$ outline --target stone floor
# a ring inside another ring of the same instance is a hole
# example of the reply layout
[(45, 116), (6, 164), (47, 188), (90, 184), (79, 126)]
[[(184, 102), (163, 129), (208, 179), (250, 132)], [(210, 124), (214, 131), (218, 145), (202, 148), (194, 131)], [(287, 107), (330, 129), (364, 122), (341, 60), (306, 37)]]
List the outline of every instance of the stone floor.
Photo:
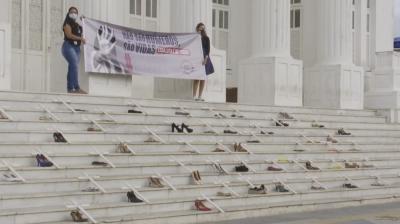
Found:
[(395, 203), (383, 204), (375, 205), (371, 205), (359, 207), (343, 208), (339, 209), (327, 210), (297, 214), (290, 214), (241, 220), (237, 220), (217, 223), (215, 224), (400, 224), (400, 202)]

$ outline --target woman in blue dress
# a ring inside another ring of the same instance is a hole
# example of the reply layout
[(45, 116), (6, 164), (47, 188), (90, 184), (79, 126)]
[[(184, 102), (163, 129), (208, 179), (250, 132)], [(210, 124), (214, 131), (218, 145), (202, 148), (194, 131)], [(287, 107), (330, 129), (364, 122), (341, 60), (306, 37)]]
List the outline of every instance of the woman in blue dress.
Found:
[[(207, 76), (214, 73), (214, 68), (210, 58), (210, 49), (211, 43), (210, 45), (210, 40), (205, 30), (205, 26), (203, 23), (199, 23), (196, 27), (196, 33), (197, 31), (200, 35), (201, 33), (202, 45), (204, 59), (203, 60), (203, 64), (205, 67), (206, 74)], [(205, 80), (194, 80), (193, 87), (193, 98), (197, 101), (205, 101), (202, 97), (203, 92), (205, 85)], [(196, 97), (197, 95), (197, 91), (198, 93), (198, 97)]]

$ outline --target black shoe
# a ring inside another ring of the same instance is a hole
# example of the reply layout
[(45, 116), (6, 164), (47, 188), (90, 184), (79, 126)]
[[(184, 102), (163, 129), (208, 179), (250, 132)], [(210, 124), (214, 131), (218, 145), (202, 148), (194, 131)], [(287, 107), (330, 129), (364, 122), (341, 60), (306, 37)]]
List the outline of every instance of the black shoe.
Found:
[(183, 130), (185, 130), (189, 133), (192, 133), (193, 131), (193, 129), (192, 128), (188, 128), (190, 127), (185, 124), (183, 122), (181, 126), (183, 132)]
[(278, 122), (276, 122), (275, 126), (278, 127), (283, 127), (281, 126), (287, 127), (290, 125), (281, 121)]
[(230, 130), (224, 130), (224, 134), (238, 134), (238, 132)]
[(248, 167), (247, 167), (244, 165), (239, 165), (241, 166), (236, 166), (235, 168), (236, 172), (248, 172), (249, 171)]
[(278, 120), (280, 121), (276, 122), (276, 126), (279, 127), (283, 127), (281, 126), (288, 127), (289, 125), (289, 124), (282, 121), (283, 120)]
[(319, 170), (319, 168), (317, 167), (312, 166), (311, 162), (306, 162), (306, 169), (309, 170)]
[(337, 131), (338, 135), (348, 136), (352, 134), (347, 132), (342, 128)]
[(134, 203), (141, 203), (144, 201), (140, 199), (136, 197), (136, 196), (133, 191), (129, 191), (128, 193), (127, 191), (127, 195), (129, 202)]
[(180, 127), (174, 123), (172, 123), (171, 126), (172, 131), (174, 134), (175, 130), (179, 133), (183, 133), (183, 128)]
[(253, 144), (257, 144), (262, 143), (258, 140), (248, 140), (247, 143)]
[(357, 186), (351, 184), (351, 183), (347, 183), (342, 185), (344, 186), (342, 187), (351, 189), (358, 188)]
[(138, 114), (142, 114), (144, 112), (133, 109), (130, 109), (132, 110), (128, 110), (128, 113)]
[(53, 138), (55, 142), (60, 143), (64, 143), (68, 142), (66, 140), (61, 133), (57, 132), (53, 133)]
[(48, 160), (45, 156), (41, 154), (37, 154), (36, 156), (37, 162), (38, 167), (52, 167), (53, 165), (53, 163), (49, 161)]
[(289, 190), (288, 190), (281, 184), (276, 184), (275, 187), (276, 192), (281, 192), (286, 193), (284, 192), (289, 192)]
[(179, 111), (174, 113), (176, 114), (174, 115), (188, 116), (191, 114), (189, 112), (185, 112)]
[(108, 163), (96, 161), (95, 161), (91, 163), (93, 164), (91, 165), (98, 166), (108, 166)]
[(270, 135), (274, 135), (275, 133), (274, 132), (270, 132), (260, 131), (260, 134), (264, 135), (268, 135), (266, 134)]

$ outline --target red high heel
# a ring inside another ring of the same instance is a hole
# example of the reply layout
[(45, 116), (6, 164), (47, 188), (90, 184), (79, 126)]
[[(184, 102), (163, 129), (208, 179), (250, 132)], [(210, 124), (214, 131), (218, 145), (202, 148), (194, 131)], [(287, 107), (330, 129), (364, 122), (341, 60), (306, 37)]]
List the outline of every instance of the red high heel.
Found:
[(196, 200), (195, 202), (195, 206), (198, 211), (211, 211), (211, 209), (207, 207), (202, 203), (204, 202), (200, 200)]

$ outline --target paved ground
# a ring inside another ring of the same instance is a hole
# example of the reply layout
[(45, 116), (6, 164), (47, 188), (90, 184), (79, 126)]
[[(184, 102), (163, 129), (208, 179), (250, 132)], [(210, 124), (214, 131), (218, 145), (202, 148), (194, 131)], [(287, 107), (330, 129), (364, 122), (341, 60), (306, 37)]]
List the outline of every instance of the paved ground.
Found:
[(400, 224), (400, 202), (395, 203), (364, 206), (338, 209), (303, 213), (297, 214), (290, 214), (242, 220), (238, 220), (216, 223), (214, 224)]

